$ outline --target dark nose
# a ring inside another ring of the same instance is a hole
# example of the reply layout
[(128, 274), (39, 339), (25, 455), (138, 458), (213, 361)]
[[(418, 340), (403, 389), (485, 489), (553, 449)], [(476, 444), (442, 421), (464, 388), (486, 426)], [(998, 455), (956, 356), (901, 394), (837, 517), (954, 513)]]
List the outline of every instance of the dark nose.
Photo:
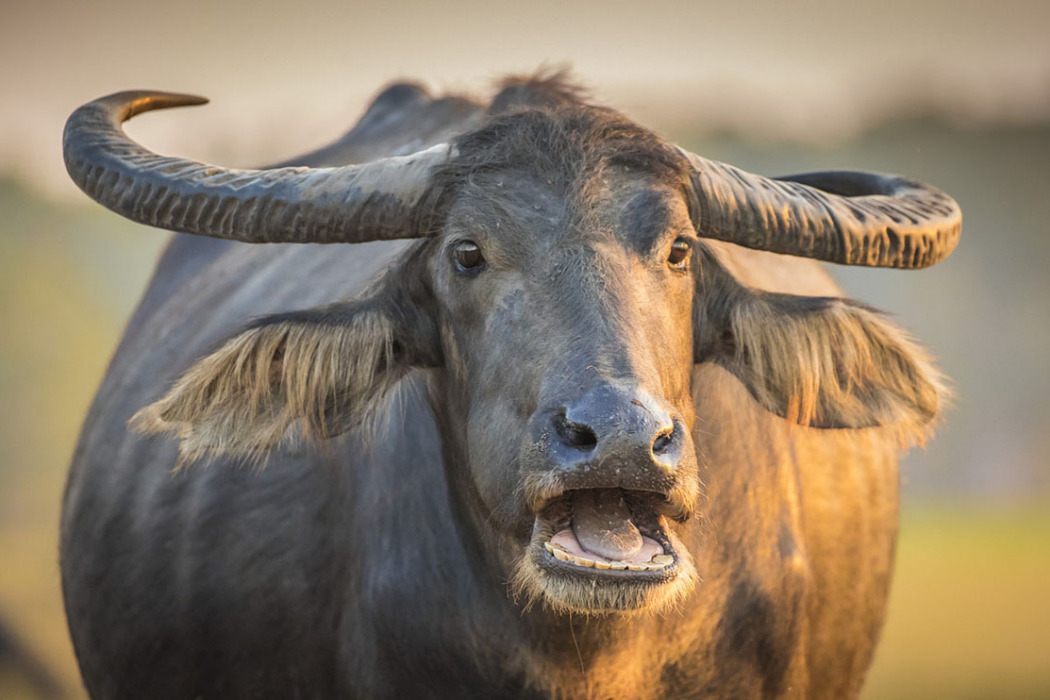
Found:
[(682, 453), (683, 427), (648, 393), (636, 389), (601, 384), (551, 416), (556, 445), (558, 467), (569, 468), (585, 463), (590, 466), (628, 470), (675, 469)]

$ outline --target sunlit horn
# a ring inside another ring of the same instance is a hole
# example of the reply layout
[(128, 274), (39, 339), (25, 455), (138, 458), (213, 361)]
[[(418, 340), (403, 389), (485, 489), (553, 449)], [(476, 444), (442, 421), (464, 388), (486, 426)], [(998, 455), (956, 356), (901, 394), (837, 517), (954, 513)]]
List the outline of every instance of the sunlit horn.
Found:
[(683, 151), (692, 163), (700, 210), (697, 229), (700, 236), (732, 242), (746, 247), (848, 265), (913, 269), (931, 266), (947, 257), (957, 244), (961, 229), (961, 212), (955, 200), (933, 186), (896, 176), (850, 171), (808, 173), (770, 179)]
[(75, 111), (66, 124), (64, 143), (65, 164), (72, 179), (87, 195), (114, 211), (137, 222), (174, 231), (249, 242), (333, 243), (419, 237), (413, 211), (429, 185), (432, 168), (448, 160), (449, 147), (443, 144), (405, 157), (389, 158), (361, 165), (332, 168), (281, 168), (270, 170), (243, 170), (223, 168), (152, 153), (128, 137), (120, 125), (129, 118), (150, 110), (207, 103), (204, 97), (147, 91), (116, 93), (87, 104)]

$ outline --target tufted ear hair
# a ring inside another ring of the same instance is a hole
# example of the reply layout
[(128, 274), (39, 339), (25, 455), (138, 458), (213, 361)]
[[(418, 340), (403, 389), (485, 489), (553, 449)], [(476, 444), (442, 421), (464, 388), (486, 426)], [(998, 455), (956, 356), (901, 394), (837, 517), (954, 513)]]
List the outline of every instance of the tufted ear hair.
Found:
[(262, 317), (191, 366), (161, 399), (139, 411), (131, 420), (132, 428), (145, 433), (171, 433), (180, 439), (179, 467), (204, 457), (224, 455), (256, 461), (281, 443), (301, 437), (322, 439), (336, 435), (361, 423), (375, 412), (387, 391), (412, 368), (439, 366), (441, 353), (435, 323), (417, 276), (388, 273), (373, 292), (359, 299), (306, 310)]
[(922, 443), (948, 394), (944, 380), (924, 349), (877, 310), (853, 300), (833, 297), (809, 297), (759, 291), (743, 286), (712, 258), (707, 258), (698, 287), (694, 324), (696, 362), (715, 361), (738, 377), (757, 401), (770, 411), (802, 425), (828, 429), (885, 426), (897, 432), (902, 444)]

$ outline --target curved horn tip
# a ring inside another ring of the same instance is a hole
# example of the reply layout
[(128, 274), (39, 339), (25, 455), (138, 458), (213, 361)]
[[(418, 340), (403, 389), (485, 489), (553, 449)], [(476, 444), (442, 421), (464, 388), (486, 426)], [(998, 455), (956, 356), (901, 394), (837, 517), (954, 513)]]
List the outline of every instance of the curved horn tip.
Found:
[(118, 92), (97, 99), (84, 105), (80, 110), (90, 110), (100, 108), (111, 113), (115, 112), (118, 120), (122, 122), (140, 114), (155, 110), (187, 106), (197, 106), (209, 103), (209, 99), (198, 95), (151, 90), (132, 90)]

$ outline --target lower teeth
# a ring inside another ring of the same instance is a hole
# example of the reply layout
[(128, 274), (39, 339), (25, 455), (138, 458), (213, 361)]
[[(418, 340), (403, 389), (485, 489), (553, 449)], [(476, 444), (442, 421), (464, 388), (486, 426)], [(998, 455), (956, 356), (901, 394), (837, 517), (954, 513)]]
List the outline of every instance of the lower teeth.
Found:
[(652, 570), (658, 570), (669, 566), (673, 561), (673, 556), (666, 554), (655, 554), (648, 563), (639, 564), (620, 561), (595, 560), (574, 555), (560, 546), (547, 542), (544, 546), (556, 559), (574, 564), (578, 566), (590, 568), (639, 571)]

